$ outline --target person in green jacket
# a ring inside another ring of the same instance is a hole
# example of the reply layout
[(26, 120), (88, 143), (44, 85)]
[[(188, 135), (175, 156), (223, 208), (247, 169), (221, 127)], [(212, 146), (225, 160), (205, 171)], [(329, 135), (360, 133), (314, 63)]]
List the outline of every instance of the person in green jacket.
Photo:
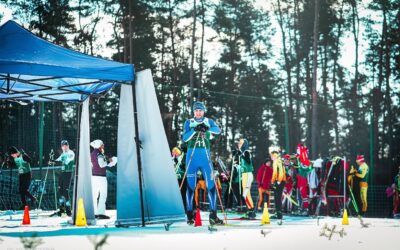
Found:
[(184, 149), (182, 149), (178, 147), (174, 147), (171, 152), (175, 173), (177, 177), (179, 186), (180, 186), (180, 190), (184, 207), (186, 212), (186, 190), (187, 188), (185, 175), (186, 165), (185, 166), (186, 157)]
[(71, 185), (72, 174), (75, 166), (75, 153), (69, 148), (69, 144), (67, 140), (62, 140), (61, 143), (62, 154), (54, 161), (61, 163), (61, 171), (59, 175), (58, 184), (60, 197), (59, 198), (59, 204), (60, 210), (58, 211), (58, 215), (61, 216), (61, 214), (65, 212), (69, 216), (71, 216), (71, 204), (69, 192)]
[(237, 146), (238, 150), (239, 158), (239, 163), (241, 167), (242, 179), (241, 177), (243, 191), (242, 195), (245, 200), (248, 210), (245, 216), (253, 220), (256, 216), (254, 210), (254, 205), (253, 200), (251, 194), (251, 188), (254, 177), (253, 174), (254, 169), (252, 159), (252, 155), (249, 149), (249, 144), (247, 139), (241, 138)]
[(9, 158), (8, 162), (11, 169), (13, 167), (18, 169), (19, 177), (19, 192), (21, 197), (21, 201), (22, 205), (20, 209), (23, 210), (27, 204), (26, 197), (30, 198), (33, 207), (36, 202), (36, 198), (28, 191), (31, 181), (31, 169), (30, 165), (31, 163), (31, 159), (23, 150), (19, 151), (14, 145), (8, 149)]

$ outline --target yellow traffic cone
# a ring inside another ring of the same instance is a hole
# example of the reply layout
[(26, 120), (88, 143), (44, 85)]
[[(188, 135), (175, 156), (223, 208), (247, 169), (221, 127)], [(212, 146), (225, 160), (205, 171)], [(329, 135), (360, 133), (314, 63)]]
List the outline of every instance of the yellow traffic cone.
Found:
[(85, 214), (84, 203), (83, 205), (83, 200), (81, 197), (78, 202), (77, 214), (75, 224), (77, 226), (87, 226), (86, 218)]
[(268, 206), (266, 202), (265, 201), (264, 206), (262, 218), (261, 224), (263, 225), (268, 224), (270, 224), (270, 219), (268, 210)]
[(344, 209), (343, 217), (342, 221), (342, 225), (349, 225), (348, 214), (347, 213), (347, 209)]

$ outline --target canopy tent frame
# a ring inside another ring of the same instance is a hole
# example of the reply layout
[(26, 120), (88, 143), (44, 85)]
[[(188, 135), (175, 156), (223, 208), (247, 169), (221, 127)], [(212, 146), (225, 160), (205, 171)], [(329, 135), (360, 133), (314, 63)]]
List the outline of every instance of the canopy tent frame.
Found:
[[(64, 92), (41, 94), (37, 95), (37, 97), (45, 99), (51, 101), (60, 101), (49, 97), (50, 96), (58, 95), (77, 94), (85, 95), (89, 96), (102, 97), (118, 84), (126, 84), (126, 82), (121, 81), (99, 80), (92, 81), (83, 83), (71, 84), (67, 86), (56, 87), (52, 87), (44, 84), (35, 83), (33, 82), (46, 80), (61, 79), (61, 77), (50, 77), (38, 79), (30, 79), (32, 80), (21, 79), (7, 75), (0, 74), (0, 81), (3, 80), (3, 82), (0, 86), (0, 93), (6, 94), (19, 95), (14, 97), (6, 98), (2, 98), (5, 99), (27, 100), (25, 99), (27, 98), (36, 96), (33, 93), (38, 92), (49, 90), (60, 90)], [(69, 88), (86, 85), (97, 84), (93, 91), (95, 92), (100, 87), (103, 82), (114, 84), (111, 88), (105, 91), (98, 93), (93, 94), (88, 92), (76, 90), (70, 90)], [(37, 86), (43, 88), (23, 91), (13, 90), (13, 88), (17, 82), (20, 82), (29, 85)], [(76, 102), (74, 101), (62, 100), (65, 102)], [(3, 87), (6, 82), (7, 84), (6, 88)], [(15, 83), (11, 83), (12, 80)], [(83, 102), (86, 98), (82, 100)]]
[[(135, 94), (135, 73), (133, 64), (123, 64), (87, 55), (55, 45), (43, 39), (37, 37), (31, 32), (22, 27), (13, 21), (9, 21), (0, 27), (0, 31), (4, 33), (1, 38), (2, 42), (0, 61), (0, 94), (3, 94), (0, 99), (5, 100), (15, 100), (65, 102), (71, 102), (78, 103), (77, 144), (77, 155), (79, 155), (80, 126), (82, 111), (81, 107), (83, 102), (92, 96), (97, 97), (101, 97), (108, 93), (117, 84), (128, 84), (132, 85), (132, 90)], [(73, 218), (72, 223), (75, 224), (77, 213), (77, 196), (79, 172), (79, 157), (77, 157), (74, 179)], [(142, 226), (145, 226), (142, 187), (142, 167), (140, 153), (140, 149), (137, 150), (138, 155), (137, 162), (139, 175), (140, 197), (142, 219)], [(43, 83), (43, 81), (57, 80), (55, 79), (72, 79), (89, 80), (88, 82), (67, 84), (66, 86), (50, 86)], [(14, 43), (26, 37), (37, 43), (38, 47), (36, 51), (30, 47), (14, 45)], [(74, 62), (78, 60), (76, 65), (65, 67), (62, 62), (54, 65), (57, 56), (63, 55), (64, 52), (67, 60)], [(69, 94), (76, 94), (80, 95), (79, 99), (69, 100), (59, 100), (49, 96), (60, 96)], [(48, 53), (53, 56), (47, 64), (48, 58), (41, 53), (46, 46), (55, 49)], [(97, 84), (88, 92), (77, 89), (70, 89), (80, 86), (91, 85)], [(15, 89), (18, 83), (35, 88), (24, 90)], [(137, 104), (135, 98), (133, 102), (135, 121), (137, 121)], [(105, 89), (98, 92), (103, 83), (111, 85)], [(110, 76), (115, 79), (107, 79), (94, 74), (98, 71), (101, 76)], [(139, 132), (135, 131), (135, 140), (140, 143)], [(20, 76), (38, 77), (33, 79), (24, 79)], [(65, 74), (57, 71), (57, 66), (61, 71), (66, 67)], [(93, 63), (93, 69), (89, 67), (84, 67), (91, 62)], [(44, 71), (50, 72), (48, 74), (57, 72), (55, 75), (45, 75)], [(130, 76), (125, 74), (132, 72)], [(39, 92), (45, 92), (46, 93), (35, 94)], [(34, 100), (35, 97), (41, 100)], [(87, 77), (86, 72), (90, 72)], [(138, 126), (134, 128), (138, 131)], [(16, 68), (10, 68), (15, 65)], [(7, 26), (8, 32), (5, 30)]]
[[(141, 143), (139, 135), (138, 119), (137, 115), (136, 88), (134, 81), (129, 81), (125, 82), (117, 82), (120, 84), (128, 84), (132, 85), (133, 103), (134, 112), (135, 128), (135, 140), (138, 146), (136, 152), (138, 157), (137, 158), (139, 181), (140, 200), (141, 208), (141, 218), (142, 226), (145, 227), (145, 217), (143, 195), (142, 165), (140, 147), (141, 149)], [(76, 145), (77, 155), (79, 154), (80, 129), (81, 107), (83, 101), (90, 97), (100, 97), (106, 95), (114, 87), (116, 83), (114, 83), (112, 87), (101, 94), (91, 94), (86, 92), (80, 91), (72, 91), (65, 89), (66, 87), (57, 87), (57, 89), (61, 89), (66, 91), (63, 93), (52, 93), (38, 96), (45, 98), (51, 101), (60, 102), (67, 102), (46, 97), (52, 95), (60, 95), (74, 93), (78, 93), (84, 95), (88, 95), (81, 101), (68, 101), (70, 102), (78, 104), (78, 108), (77, 115), (78, 116)], [(1, 98), (4, 100), (8, 100), (21, 99), (26, 100), (27, 97), (33, 97), (34, 95), (30, 93), (45, 90), (52, 89), (52, 87), (35, 83), (25, 80), (23, 80), (23, 83), (38, 86), (45, 87), (42, 89), (37, 89), (29, 91), (16, 91), (9, 87), (11, 80), (15, 81), (17, 79), (13, 77), (8, 77), (0, 79), (1, 80), (7, 80), (7, 91), (4, 91), (3, 88), (4, 82), (2, 86), (1, 84), (0, 92), (7, 93), (13, 92), (16, 94), (25, 94), (25, 97), (19, 97)], [(74, 186), (73, 209), (73, 216), (72, 221), (74, 224), (76, 220), (77, 210), (77, 192), (78, 186), (77, 184), (79, 176), (79, 157), (76, 157), (76, 164), (74, 176)], [(67, 87), (86, 85), (96, 83), (100, 83), (103, 81), (99, 80), (99, 81), (70, 85)], [(57, 77), (52, 78), (47, 78), (46, 80), (56, 79)], [(1, 77), (5, 75), (0, 74)]]
[[(121, 209), (117, 208), (117, 225), (126, 226), (140, 224), (144, 227), (147, 222), (164, 221), (174, 222), (184, 220), (184, 213), (183, 204), (174, 201), (181, 201), (175, 174), (162, 167), (170, 159), (168, 142), (164, 130), (159, 130), (163, 126), (153, 80), (150, 69), (136, 73), (132, 64), (124, 64), (90, 56), (55, 45), (36, 36), (13, 21), (9, 21), (0, 27), (0, 99), (13, 101), (21, 103), (21, 101), (52, 102), (78, 103), (77, 144), (77, 160), (74, 176), (73, 219), (71, 224), (76, 224), (78, 202), (77, 197), (83, 197), (86, 202), (85, 211), (88, 224), (95, 223), (91, 185), (90, 186), (92, 173), (90, 167), (84, 167), (90, 165), (90, 128), (89, 117), (90, 97), (102, 97), (117, 85), (121, 85), (121, 95), (125, 96), (122, 107), (120, 102), (120, 113), (118, 123), (118, 155), (122, 171), (128, 171), (131, 178), (120, 177), (118, 182), (121, 186), (119, 193), (125, 193), (125, 188), (130, 190), (127, 199), (121, 199)], [(173, 186), (164, 192), (162, 203), (159, 202), (160, 197), (151, 194), (151, 190), (159, 188), (161, 184)], [(158, 171), (164, 172), (164, 177), (163, 181), (154, 182), (151, 177)], [(122, 151), (126, 147), (130, 149), (129, 153)], [(153, 157), (155, 151), (160, 157)], [(128, 130), (130, 137), (124, 136)], [(149, 114), (155, 115), (150, 120)], [(141, 139), (143, 138), (143, 149)], [(135, 207), (129, 206), (133, 203)], [(121, 123), (123, 127), (120, 131)]]

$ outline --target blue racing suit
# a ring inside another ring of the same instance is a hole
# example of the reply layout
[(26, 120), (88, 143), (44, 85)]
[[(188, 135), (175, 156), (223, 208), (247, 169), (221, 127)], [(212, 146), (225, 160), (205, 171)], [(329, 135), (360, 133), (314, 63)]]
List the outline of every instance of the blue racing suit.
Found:
[[(213, 172), (214, 168), (212, 164), (210, 150), (210, 134), (220, 134), (221, 130), (217, 124), (212, 119), (204, 118), (199, 119), (192, 118), (186, 121), (184, 125), (184, 130), (183, 139), (187, 144), (186, 164), (187, 168), (187, 188), (186, 197), (187, 211), (193, 211), (193, 198), (197, 180), (197, 173), (199, 169), (202, 173), (208, 190), (208, 197), (210, 204), (210, 211), (216, 211), (216, 191)], [(196, 131), (195, 128), (201, 123), (209, 129), (206, 132)]]

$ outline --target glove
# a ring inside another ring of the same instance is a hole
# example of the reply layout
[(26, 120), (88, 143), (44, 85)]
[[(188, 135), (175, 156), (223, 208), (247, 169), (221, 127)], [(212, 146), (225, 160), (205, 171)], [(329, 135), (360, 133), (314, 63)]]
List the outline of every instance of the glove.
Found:
[(193, 119), (194, 120), (190, 120), (190, 128), (196, 128), (200, 123), (196, 121)]
[(221, 176), (223, 182), (229, 181), (228, 180), (228, 176), (224, 173), (222, 171)]
[(114, 167), (116, 165), (118, 160), (117, 161), (117, 157), (112, 157), (110, 160), (109, 164), (107, 165), (110, 167)]
[(209, 130), (209, 126), (208, 128), (205, 124), (201, 123), (199, 124), (195, 127), (195, 131), (207, 132)]
[(23, 150), (21, 147), (20, 152), (22, 155), (26, 155), (26, 151), (25, 153), (24, 148)]

